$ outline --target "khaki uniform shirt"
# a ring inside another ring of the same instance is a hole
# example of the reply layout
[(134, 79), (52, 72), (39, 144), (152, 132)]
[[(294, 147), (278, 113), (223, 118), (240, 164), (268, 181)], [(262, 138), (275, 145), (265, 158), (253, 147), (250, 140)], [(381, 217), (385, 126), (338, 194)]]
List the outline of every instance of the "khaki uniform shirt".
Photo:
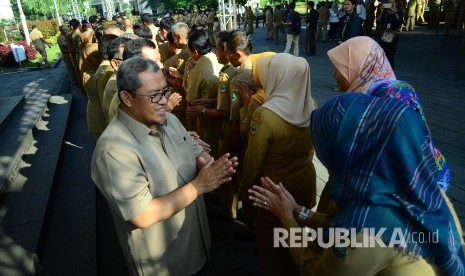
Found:
[(120, 243), (131, 275), (193, 275), (201, 269), (208, 258), (208, 251), (211, 243), (207, 217), (203, 197), (199, 197), (187, 207), (171, 217), (143, 229), (136, 228), (127, 222), (146, 209), (150, 201), (155, 197), (163, 196), (192, 181), (197, 176), (196, 159), (203, 150), (190, 136), (174, 115), (166, 113), (166, 125), (151, 130), (119, 109), (117, 116), (113, 119), (97, 142), (93, 155), (91, 175), (95, 183), (106, 199), (112, 213)]
[[(315, 246), (310, 243), (309, 246), (289, 248), (294, 261), (299, 265), (301, 275), (365, 275), (369, 274), (384, 275), (439, 275), (443, 274), (437, 267), (425, 261), (423, 257), (414, 258), (410, 255), (396, 249), (388, 247), (382, 248), (376, 243), (374, 248), (354, 248), (348, 247), (345, 256), (336, 256), (332, 248), (324, 250), (323, 253)], [(456, 213), (451, 202), (443, 191), (443, 197), (453, 216), (455, 223), (458, 227), (459, 235), (462, 236), (462, 230)], [(290, 228), (301, 227), (293, 218), (284, 223), (284, 227), (289, 230)], [(323, 225), (314, 222), (316, 213), (311, 216), (309, 223), (312, 228), (315, 223), (319, 227), (328, 227), (330, 221)], [(364, 240), (363, 233), (357, 233), (356, 240), (360, 241)], [(322, 194), (323, 195), (329, 184), (327, 184)], [(319, 210), (321, 203), (318, 203)], [(326, 209), (329, 206), (320, 209)]]
[(85, 48), (86, 44), (96, 43), (96, 40), (94, 35), (94, 31), (90, 29), (89, 29), (84, 32), (81, 32), (79, 35), (80, 45), (81, 49)]
[(108, 118), (108, 113), (109, 109), (113, 96), (116, 92), (117, 89), (116, 84), (116, 76), (117, 75), (113, 74), (108, 81), (105, 87), (103, 95), (102, 106), (104, 113), (107, 117), (107, 123), (111, 122), (111, 118)]
[(43, 39), (43, 35), (40, 30), (36, 29), (32, 30), (30, 34), (30, 38), (34, 45), (37, 49), (43, 49), (45, 48), (45, 44), (44, 43), (42, 40)]
[[(289, 248), (294, 261), (298, 264), (301, 274), (310, 276), (317, 275), (376, 275), (380, 276), (397, 275), (419, 275), (430, 276), (442, 274), (434, 267), (428, 263), (420, 255), (417, 259), (394, 248), (390, 247), (381, 247), (376, 243), (374, 243), (375, 247), (365, 247), (355, 248), (347, 247), (346, 256), (342, 257), (336, 255), (332, 248), (328, 248), (321, 253), (321, 250), (309, 242), (307, 246), (298, 247), (298, 246)], [(301, 227), (293, 218), (284, 224), (286, 229)], [(363, 233), (358, 233), (356, 236), (357, 241), (363, 241)], [(287, 242), (289, 245), (289, 238)]]
[(81, 48), (80, 45), (81, 45), (80, 34), (81, 32), (78, 30), (72, 32), (71, 37), (73, 53), (79, 54)]
[(66, 36), (62, 34), (60, 34), (60, 35), (57, 39), (57, 43), (60, 49), (60, 51), (63, 55), (68, 54), (69, 54), (69, 50), (68, 45), (66, 40)]
[[(92, 74), (97, 70), (99, 66), (102, 61), (98, 48), (98, 43), (90, 43), (92, 44), (87, 44), (80, 54), (79, 65), (79, 70), (83, 79), (83, 84), (85, 88), (85, 84)], [(84, 77), (85, 73), (88, 76)]]
[(70, 54), (75, 54), (76, 52), (74, 48), (74, 46), (72, 38), (73, 31), (70, 31), (65, 37), (67, 43), (68, 49)]
[(282, 23), (282, 21), (284, 17), (284, 13), (280, 10), (275, 10), (273, 14), (273, 22), (278, 23)]
[(99, 66), (99, 67), (95, 73), (95, 84), (97, 88), (98, 93), (98, 97), (101, 103), (103, 103), (104, 92), (106, 85), (111, 77), (116, 73), (111, 65), (109, 60), (103, 60)]
[(243, 103), (241, 93), (241, 84), (246, 83), (252, 90), (256, 91), (257, 89), (253, 82), (251, 77), (252, 69), (252, 62), (249, 57), (239, 68), (237, 75), (232, 79), (230, 85), (231, 97), (231, 101), (230, 120), (235, 121), (240, 120), (240, 111), (243, 107)]
[(209, 99), (213, 99), (217, 98), (218, 76), (221, 69), (220, 65), (216, 59), (216, 55), (212, 53), (208, 53), (200, 58), (195, 65), (190, 71), (187, 75), (187, 80), (186, 101), (191, 102), (196, 99), (203, 98)]
[[(216, 55), (212, 53), (208, 53), (200, 58), (192, 68), (190, 71), (185, 73), (187, 85), (186, 94), (186, 101), (189, 103), (196, 99), (204, 98), (207, 99), (217, 99), (218, 79), (219, 71), (221, 70), (221, 66), (216, 59)], [(204, 117), (197, 117), (196, 122), (195, 130), (204, 141), (212, 147), (211, 155), (216, 158), (218, 150), (218, 140), (222, 124), (222, 120), (210, 117), (202, 118)], [(188, 122), (188, 127), (193, 127), (189, 124)], [(188, 117), (194, 119), (196, 118)]]
[(261, 106), (264, 103), (258, 101), (252, 97), (251, 97), (249, 101), (249, 104), (247, 108), (243, 108), (241, 111), (240, 130), (242, 141), (247, 141), (248, 139), (249, 134), (250, 130), (250, 125), (253, 114), (257, 108)]
[[(90, 133), (94, 134), (95, 137), (98, 138), (104, 130), (107, 124), (107, 116), (103, 111), (101, 99), (99, 95), (99, 88), (96, 83), (101, 80), (109, 66), (111, 66), (108, 60), (104, 60), (99, 66), (96, 72), (92, 74), (86, 84), (86, 89), (88, 98), (87, 111), (87, 117), (88, 129)], [(100, 89), (104, 90), (104, 87)]]
[[(169, 43), (166, 42), (159, 45), (160, 60), (163, 64), (167, 59), (171, 57), (172, 55), (169, 50)], [(166, 68), (168, 68), (167, 66)]]
[[(316, 202), (316, 175), (311, 153), (314, 147), (312, 142), (310, 128), (299, 128), (287, 122), (270, 110), (262, 106), (257, 108), (252, 117), (248, 141), (248, 146), (243, 163), (243, 171), (241, 177), (242, 181), (240, 194), (242, 199), (248, 201), (248, 189), (260, 183), (260, 177), (267, 176), (276, 183), (282, 182), (288, 191), (295, 197), (296, 201), (305, 206), (312, 208)], [(257, 216), (269, 220), (273, 219), (273, 215), (267, 211), (261, 210), (257, 210)]]
[(113, 96), (110, 103), (108, 113), (108, 122), (110, 122), (117, 113), (118, 108), (120, 104), (120, 101), (118, 96), (118, 92), (116, 91)]
[[(180, 73), (184, 73), (185, 68), (185, 64), (190, 55), (188, 50), (186, 46), (186, 48), (182, 50), (178, 53), (168, 58), (164, 63), (164, 68), (169, 69), (167, 68), (171, 67), (177, 68)], [(183, 89), (175, 87), (173, 90), (173, 93), (178, 93), (182, 96), (182, 100), (179, 105), (174, 108), (173, 113), (178, 115), (178, 117), (184, 125), (186, 125), (185, 112), (187, 105), (185, 98), (185, 93)]]
[[(99, 66), (96, 72), (91, 76), (87, 82), (88, 100), (89, 98), (88, 107), (88, 115), (92, 117), (88, 117), (88, 123), (89, 131), (95, 135), (99, 136), (104, 130), (109, 120), (107, 120), (107, 113), (104, 113), (102, 105), (103, 99), (103, 95), (106, 84), (108, 80), (113, 74), (113, 69), (110, 64), (110, 61), (104, 59)], [(91, 106), (91, 114), (89, 114), (89, 109)], [(96, 122), (91, 123), (89, 119)]]
[[(233, 67), (230, 63), (226, 65), (224, 65), (219, 74), (217, 104), (217, 109), (224, 111), (230, 111), (231, 102), (230, 87), (230, 82), (232, 78), (234, 78), (237, 73), (237, 68)], [(231, 122), (229, 118), (224, 118), (222, 128), (220, 134), (218, 146), (218, 157), (230, 151), (231, 131)]]
[(230, 64), (224, 65), (219, 74), (217, 97), (217, 110), (230, 111), (231, 105), (230, 85), (230, 81), (236, 76), (238, 70)]

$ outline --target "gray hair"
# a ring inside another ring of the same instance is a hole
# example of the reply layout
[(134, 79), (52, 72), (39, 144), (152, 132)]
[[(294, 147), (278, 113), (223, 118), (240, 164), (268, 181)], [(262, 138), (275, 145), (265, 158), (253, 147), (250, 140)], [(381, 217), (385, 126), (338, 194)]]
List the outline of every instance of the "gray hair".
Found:
[(182, 35), (187, 38), (187, 34), (189, 30), (189, 28), (187, 24), (183, 22), (179, 22), (172, 26), (171, 30), (174, 34), (181, 35)]
[(160, 69), (157, 63), (147, 58), (141, 57), (133, 57), (126, 60), (119, 66), (116, 74), (117, 80), (118, 97), (122, 103), (121, 95), (121, 91), (125, 90), (131, 93), (135, 93), (142, 85), (142, 84), (139, 78), (139, 73), (150, 72), (157, 73)]

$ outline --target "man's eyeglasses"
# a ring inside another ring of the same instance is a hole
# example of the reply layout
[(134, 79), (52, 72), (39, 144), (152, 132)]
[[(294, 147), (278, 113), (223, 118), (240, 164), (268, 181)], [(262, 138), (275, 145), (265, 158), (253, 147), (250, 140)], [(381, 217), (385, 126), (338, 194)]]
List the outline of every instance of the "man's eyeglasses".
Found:
[(135, 92), (132, 92), (132, 94), (137, 94), (135, 95), (143, 96), (149, 98), (150, 102), (153, 103), (157, 103), (161, 101), (163, 96), (164, 97), (167, 99), (169, 98), (172, 92), (172, 87), (167, 87), (165, 88), (159, 92), (149, 95), (147, 95)]

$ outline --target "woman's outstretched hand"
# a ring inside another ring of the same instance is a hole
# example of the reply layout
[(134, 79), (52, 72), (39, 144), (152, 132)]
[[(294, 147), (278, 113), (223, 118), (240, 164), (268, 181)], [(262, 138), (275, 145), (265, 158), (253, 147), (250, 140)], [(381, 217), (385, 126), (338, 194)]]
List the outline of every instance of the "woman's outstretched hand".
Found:
[(254, 207), (255, 206), (269, 211), (282, 221), (283, 223), (293, 217), (293, 211), (294, 207), (293, 204), (286, 194), (284, 190), (282, 185), (276, 185), (270, 178), (266, 177), (261, 177), (261, 186), (254, 185), (251, 190), (250, 188), (248, 191), (250, 195), (249, 198), (253, 203)]

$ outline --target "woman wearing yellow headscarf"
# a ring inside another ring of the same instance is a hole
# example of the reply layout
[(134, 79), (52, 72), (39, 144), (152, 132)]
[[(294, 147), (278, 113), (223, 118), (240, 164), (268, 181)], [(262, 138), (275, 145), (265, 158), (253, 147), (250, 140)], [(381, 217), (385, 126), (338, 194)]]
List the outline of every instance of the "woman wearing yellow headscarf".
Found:
[[(248, 137), (250, 128), (250, 124), (252, 115), (256, 109), (264, 103), (265, 97), (265, 91), (261, 88), (260, 88), (255, 92), (247, 86), (244, 82), (241, 86), (241, 94), (243, 102), (243, 107), (240, 112), (241, 121), (240, 126), (240, 130), (243, 141), (247, 142)], [(252, 67), (252, 79), (256, 87), (262, 87), (260, 83), (257, 72), (257, 59), (268, 56), (275, 55), (275, 52), (262, 52), (264, 53), (254, 54), (251, 55)]]
[(312, 160), (313, 147), (310, 130), (310, 115), (314, 108), (310, 87), (310, 70), (308, 62), (304, 59), (287, 54), (277, 54), (256, 59), (256, 69), (254, 73), (254, 81), (259, 83), (261, 88), (265, 91), (264, 104), (256, 109), (252, 117), (249, 134), (249, 143), (244, 160), (240, 195), (247, 212), (253, 212), (255, 216), (255, 224), (259, 262), (262, 275), (299, 275), (298, 270), (287, 248), (273, 248), (273, 228), (282, 226), (280, 222), (268, 212), (251, 207), (248, 197), (248, 189), (259, 184), (261, 176), (268, 176), (278, 182), (282, 182), (298, 202), (302, 201), (312, 207), (316, 204), (316, 175)]

